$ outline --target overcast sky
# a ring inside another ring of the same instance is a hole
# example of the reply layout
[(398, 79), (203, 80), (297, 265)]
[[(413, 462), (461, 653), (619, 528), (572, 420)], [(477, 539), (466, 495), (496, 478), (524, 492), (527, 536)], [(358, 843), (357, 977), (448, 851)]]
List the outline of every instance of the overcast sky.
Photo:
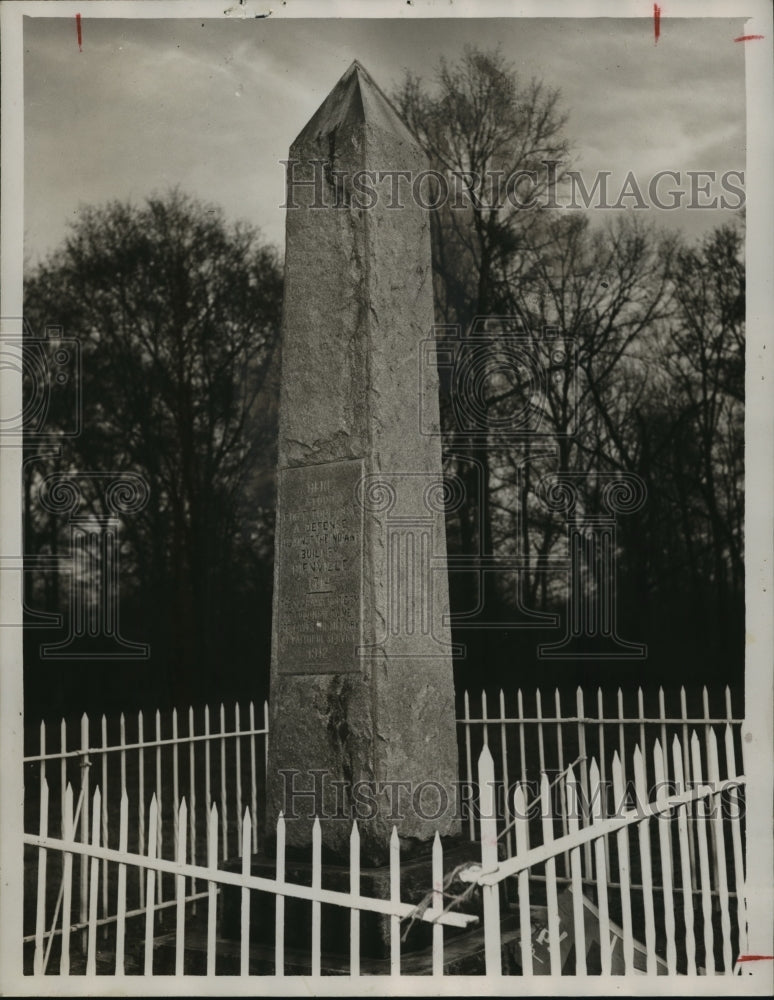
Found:
[[(743, 19), (662, 20), (660, 41), (655, 46), (652, 19), (272, 20), (82, 20), (82, 49), (79, 53), (74, 17), (25, 18), (25, 250), (32, 261), (57, 246), (82, 204), (127, 197), (136, 201), (177, 184), (187, 192), (222, 205), (228, 216), (258, 223), (268, 241), (283, 244), (284, 160), (290, 143), (355, 57), (389, 94), (409, 68), (431, 82), (440, 56), (455, 60), (467, 42), (487, 49), (498, 45), (524, 78), (537, 76), (562, 90), (578, 169), (591, 180), (596, 170), (612, 170), (611, 188), (615, 193), (631, 169), (644, 189), (658, 170), (745, 170), (744, 45), (732, 41), (745, 30)], [(698, 236), (731, 213), (708, 210), (640, 213)]]

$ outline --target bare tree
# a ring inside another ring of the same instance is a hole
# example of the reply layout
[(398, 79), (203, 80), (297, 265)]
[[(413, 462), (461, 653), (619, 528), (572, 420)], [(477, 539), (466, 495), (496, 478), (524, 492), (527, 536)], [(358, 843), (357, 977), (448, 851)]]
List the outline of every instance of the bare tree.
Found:
[(703, 614), (715, 621), (742, 617), (744, 568), (743, 522), (744, 512), (744, 347), (745, 285), (742, 232), (738, 226), (726, 225), (713, 230), (698, 246), (682, 248), (676, 259), (672, 289), (673, 316), (661, 345), (659, 363), (670, 385), (673, 410), (671, 441), (674, 498), (684, 526), (684, 543), (700, 595)]
[[(75, 440), (62, 442), (65, 467), (75, 473), (91, 469), (139, 472), (147, 481), (151, 492), (146, 509), (125, 523), (127, 568), (121, 583), (134, 593), (140, 620), (152, 631), (152, 644), (162, 663), (174, 663), (178, 691), (190, 691), (195, 679), (221, 667), (249, 606), (249, 547), (260, 522), (255, 493), (256, 465), (273, 465), (271, 433), (261, 435), (259, 397), (277, 339), (281, 297), (281, 276), (276, 255), (249, 225), (227, 223), (219, 210), (175, 191), (139, 206), (119, 202), (83, 210), (63, 246), (35, 270), (26, 283), (26, 316), (36, 329), (53, 322), (81, 341), (83, 364), (83, 431)], [(102, 501), (96, 492), (89, 500), (97, 512)]]
[[(498, 481), (507, 506), (518, 504), (521, 555), (527, 561), (528, 599), (546, 601), (546, 561), (563, 533), (555, 518), (545, 513), (533, 486), (547, 472), (585, 474), (590, 489), (595, 489), (595, 472), (639, 470), (637, 425), (640, 404), (648, 385), (643, 347), (651, 331), (668, 316), (671, 262), (675, 243), (629, 217), (603, 229), (594, 227), (581, 215), (555, 215), (545, 223), (538, 245), (526, 244), (525, 254), (532, 254), (529, 272), (511, 280), (511, 309), (524, 317), (532, 352), (543, 375), (534, 422), (539, 433), (514, 447), (498, 450)], [(497, 407), (509, 405), (505, 394), (496, 401)], [(594, 497), (588, 496), (588, 506), (593, 509)]]
[[(527, 232), (536, 233), (542, 225), (542, 214), (521, 210), (527, 186), (530, 199), (537, 201), (554, 187), (562, 172), (557, 165), (567, 157), (568, 145), (563, 133), (566, 120), (560, 109), (560, 92), (535, 79), (524, 83), (499, 50), (484, 52), (468, 46), (457, 63), (441, 62), (432, 89), (409, 73), (393, 99), (423, 146), (433, 168), (442, 175), (449, 195), (431, 216), (437, 317), (440, 323), (458, 324), (465, 335), (474, 317), (506, 312), (510, 302), (509, 285), (517, 260), (525, 260), (523, 253)], [(470, 504), (459, 514), (459, 543), (463, 553), (484, 558), (493, 552), (491, 496), (490, 443), (486, 438), (488, 416), (485, 412), (474, 434), (456, 422), (448, 393), (468, 390), (442, 383), (442, 416), (445, 420), (447, 455), (466, 485)], [(471, 574), (467, 574), (469, 585), (464, 600), (470, 607), (481, 595), (473, 593)], [(494, 594), (484, 594), (484, 603), (490, 603)], [(468, 348), (457, 344), (463, 355)]]

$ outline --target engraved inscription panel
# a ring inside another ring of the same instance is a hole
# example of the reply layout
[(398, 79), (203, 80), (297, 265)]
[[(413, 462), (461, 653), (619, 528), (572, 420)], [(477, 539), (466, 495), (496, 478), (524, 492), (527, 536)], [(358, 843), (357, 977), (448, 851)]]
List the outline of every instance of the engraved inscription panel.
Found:
[(279, 515), (277, 541), (278, 576), (277, 629), (278, 670), (282, 673), (322, 673), (360, 671), (360, 662), (356, 650), (361, 642), (362, 592), (363, 512), (356, 498), (356, 487), (363, 474), (362, 460), (350, 460), (322, 465), (281, 470), (279, 485)]

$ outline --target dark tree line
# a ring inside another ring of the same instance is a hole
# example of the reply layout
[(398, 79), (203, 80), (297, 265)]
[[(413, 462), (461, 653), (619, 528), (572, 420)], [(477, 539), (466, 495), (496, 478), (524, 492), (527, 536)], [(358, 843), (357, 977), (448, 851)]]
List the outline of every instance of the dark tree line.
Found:
[[(456, 373), (476, 355), (475, 316), (513, 317), (513, 324), (494, 323), (486, 335), (488, 356), (469, 381), (448, 373), (441, 383), (447, 472), (464, 480), (468, 501), (449, 518), (450, 548), (485, 561), (486, 555), (518, 557), (524, 569), (481, 585), (471, 572), (450, 581), (458, 611), (479, 606), (481, 620), (514, 621), (514, 608), (564, 613), (568, 577), (551, 566), (567, 556), (565, 517), (545, 509), (539, 483), (547, 473), (570, 477), (582, 491), (577, 513), (598, 514), (602, 476), (618, 472), (640, 477), (648, 498), (640, 511), (617, 522), (617, 588), (621, 635), (649, 644), (648, 665), (567, 663), (564, 669), (575, 679), (658, 677), (673, 681), (715, 677), (742, 682), (744, 655), (743, 545), (744, 317), (743, 228), (739, 219), (722, 226), (694, 245), (628, 214), (602, 227), (581, 213), (547, 208), (561, 185), (570, 152), (560, 94), (537, 81), (523, 81), (500, 53), (468, 49), (454, 67), (443, 62), (430, 86), (409, 74), (393, 98), (438, 171), (466, 185), (466, 208), (448, 197), (432, 217), (437, 323), (454, 325), (461, 333)], [(468, 674), (476, 684), (483, 669), (497, 684), (528, 675), (537, 667), (536, 646), (552, 635), (521, 629), (467, 631), (459, 626), (472, 652)], [(460, 393), (475, 395), (476, 420), (460, 416)], [(529, 360), (522, 378), (513, 366), (514, 349)]]
[[(278, 257), (248, 224), (227, 225), (220, 211), (175, 191), (138, 207), (118, 202), (83, 211), (62, 248), (31, 275), (26, 284), (26, 320), (35, 331), (53, 322), (80, 342), (82, 357), (82, 430), (76, 438), (60, 438), (58, 456), (32, 438), (26, 454), (27, 553), (67, 553), (67, 524), (37, 503), (42, 481), (55, 472), (75, 478), (90, 471), (139, 474), (148, 486), (148, 501), (144, 509), (121, 520), (120, 627), (126, 638), (151, 643), (149, 663), (95, 663), (90, 675), (109, 692), (113, 674), (132, 675), (180, 699), (197, 696), (212, 687), (213, 677), (226, 687), (253, 671), (258, 674), (267, 659), (271, 584), (269, 555), (273, 520), (274, 388), (282, 284)], [(48, 573), (29, 580), (29, 601), (59, 611), (69, 601), (67, 574)], [(92, 482), (81, 480), (82, 507), (97, 517), (104, 513), (104, 498)], [(75, 666), (53, 662), (47, 673), (65, 678)], [(31, 633), (29, 656), (46, 637), (38, 630)]]
[[(539, 203), (560, 186), (570, 151), (559, 93), (539, 82), (523, 82), (500, 54), (468, 50), (455, 65), (443, 64), (431, 87), (409, 75), (393, 98), (437, 170), (465, 185), (465, 207), (448, 198), (431, 216), (436, 315), (459, 359), (441, 372), (445, 468), (463, 483), (467, 502), (447, 515), (449, 549), (482, 570), (489, 556), (519, 560), (520, 572), (451, 574), (452, 612), (503, 627), (454, 629), (469, 649), (458, 669), (459, 683), (525, 684), (536, 672), (557, 682), (721, 679), (742, 682), (744, 648), (744, 265), (741, 221), (717, 228), (701, 242), (690, 243), (626, 215), (603, 227), (576, 211), (520, 210), (496, 178), (533, 170), (532, 194)], [(27, 686), (28, 696), (56, 700), (77, 686), (80, 708), (86, 683), (100, 704), (133, 696), (189, 702), (203, 697), (262, 696), (267, 686), (270, 639), (281, 272), (277, 256), (249, 225), (228, 225), (219, 210), (174, 192), (138, 207), (118, 202), (83, 211), (63, 246), (26, 277), (25, 318), (38, 335), (51, 322), (81, 343), (83, 431), (67, 437), (70, 402), (52, 392), (46, 426), (55, 441), (30, 437), (25, 452), (25, 545), (29, 556), (67, 556), (69, 523), (41, 505), (46, 479), (57, 472), (79, 481), (82, 512), (97, 520), (105, 514), (104, 484), (83, 477), (90, 470), (140, 475), (149, 489), (145, 508), (120, 520), (121, 634), (152, 646), (149, 662), (37, 663), (37, 649), (55, 633), (29, 628), (25, 656), (43, 682)], [(648, 663), (539, 663), (537, 644), (558, 639), (556, 630), (507, 626), (520, 617), (534, 625), (546, 614), (566, 615), (567, 517), (545, 503), (545, 476), (566, 476), (579, 486), (577, 517), (598, 515), (606, 475), (637, 476), (647, 495), (641, 510), (617, 520), (618, 626), (623, 638), (649, 644)], [(32, 612), (61, 612), (69, 604), (70, 576), (49, 568), (26, 574), (26, 600)], [(476, 317), (501, 317), (485, 323), (482, 349), (472, 328)], [(523, 372), (513, 363), (514, 351), (526, 359)]]

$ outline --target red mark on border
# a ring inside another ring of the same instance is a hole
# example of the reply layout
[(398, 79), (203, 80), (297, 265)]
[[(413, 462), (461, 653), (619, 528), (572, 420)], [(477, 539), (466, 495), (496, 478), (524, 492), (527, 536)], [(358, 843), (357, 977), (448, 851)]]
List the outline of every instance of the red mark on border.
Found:
[(655, 40), (654, 44), (658, 43), (660, 35), (660, 29), (661, 9), (658, 4), (654, 3), (653, 9), (654, 27), (654, 32)]
[(82, 35), (81, 14), (77, 12), (75, 16), (76, 18), (77, 41), (78, 43), (79, 51), (82, 52)]
[(765, 35), (756, 34), (751, 35), (746, 35), (740, 36), (734, 39), (734, 42), (743, 42), (751, 40), (760, 40), (764, 39)]
[(774, 960), (774, 955), (741, 955), (737, 960), (737, 962), (761, 961), (766, 960)]

